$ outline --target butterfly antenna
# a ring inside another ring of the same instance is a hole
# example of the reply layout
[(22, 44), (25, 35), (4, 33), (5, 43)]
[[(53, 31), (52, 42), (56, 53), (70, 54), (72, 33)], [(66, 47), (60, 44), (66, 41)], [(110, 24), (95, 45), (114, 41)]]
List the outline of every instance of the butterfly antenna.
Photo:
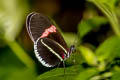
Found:
[(76, 46), (74, 47), (76, 48), (78, 44), (78, 31), (75, 37), (72, 45)]

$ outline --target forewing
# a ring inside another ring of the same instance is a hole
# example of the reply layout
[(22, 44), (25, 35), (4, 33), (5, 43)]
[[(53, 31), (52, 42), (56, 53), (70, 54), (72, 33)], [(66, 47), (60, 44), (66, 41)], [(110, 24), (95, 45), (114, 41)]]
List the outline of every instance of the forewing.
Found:
[(32, 12), (34, 13), (31, 13), (27, 16), (26, 25), (28, 32), (32, 40), (35, 41), (40, 37), (45, 30), (46, 29), (52, 25), (53, 23), (45, 16), (39, 13)]
[[(34, 42), (41, 36), (42, 36), (45, 31), (45, 29), (49, 28), (51, 25), (55, 25), (48, 19), (49, 18), (39, 13), (33, 13), (35, 12), (31, 13), (27, 16), (26, 24), (28, 32), (33, 42)], [(60, 44), (66, 49), (67, 49), (67, 46), (63, 38), (58, 30), (56, 28), (56, 32), (51, 33), (47, 36), (45, 37), (47, 37), (54, 40)]]

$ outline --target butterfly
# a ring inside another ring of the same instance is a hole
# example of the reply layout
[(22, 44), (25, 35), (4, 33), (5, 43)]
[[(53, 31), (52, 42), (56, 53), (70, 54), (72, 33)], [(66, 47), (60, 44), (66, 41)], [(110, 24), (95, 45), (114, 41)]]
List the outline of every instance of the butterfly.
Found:
[(62, 62), (63, 62), (64, 65), (64, 61), (69, 58), (71, 54), (75, 49), (74, 45), (70, 45), (72, 46), (69, 48), (68, 48), (66, 43), (62, 36), (58, 30), (52, 22), (48, 17), (40, 13), (33, 12), (31, 13), (27, 16), (26, 23), (26, 25), (27, 31), (30, 37), (34, 44), (34, 51), (35, 55), (39, 62), (41, 62), (42, 65), (48, 67), (53, 67), (57, 65)]

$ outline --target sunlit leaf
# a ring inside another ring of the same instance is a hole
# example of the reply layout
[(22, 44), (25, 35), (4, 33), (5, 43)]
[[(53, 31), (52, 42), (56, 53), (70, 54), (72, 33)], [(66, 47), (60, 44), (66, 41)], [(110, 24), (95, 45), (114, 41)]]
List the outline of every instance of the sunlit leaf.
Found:
[(94, 6), (95, 4), (97, 8), (98, 7), (103, 14), (108, 18), (108, 22), (109, 21), (114, 32), (117, 36), (120, 36), (119, 22), (115, 12), (114, 6), (115, 8), (115, 2), (116, 4), (117, 0), (110, 0), (112, 1), (106, 0), (86, 0), (94, 4)]
[(117, 0), (99, 0), (100, 2), (106, 5), (106, 6), (112, 8), (110, 9), (114, 9), (116, 4)]
[(10, 0), (8, 1), (4, 0), (0, 0), (0, 36), (2, 31), (3, 37), (4, 39), (8, 41), (13, 41), (19, 33), (23, 25), (23, 23), (25, 19), (26, 14), (28, 10), (28, 6), (26, 2), (26, 0)]
[(87, 69), (83, 70), (85, 71), (80, 72), (76, 79), (77, 80), (90, 80), (90, 78), (98, 73), (98, 70), (94, 68), (89, 68)]
[(119, 54), (120, 50), (120, 38), (116, 36), (113, 36), (111, 37), (106, 40), (97, 48), (96, 53), (97, 56), (100, 61), (104, 61), (105, 60), (110, 61), (117, 57), (120, 57), (120, 52)]
[(93, 51), (86, 47), (82, 46), (80, 46), (79, 49), (82, 55), (86, 61), (89, 65), (97, 65), (97, 58)]

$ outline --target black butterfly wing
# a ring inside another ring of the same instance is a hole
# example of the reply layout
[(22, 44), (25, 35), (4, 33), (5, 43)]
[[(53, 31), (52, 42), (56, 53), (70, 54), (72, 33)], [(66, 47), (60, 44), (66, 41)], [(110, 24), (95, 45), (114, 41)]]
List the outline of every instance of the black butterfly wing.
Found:
[(53, 23), (45, 16), (39, 13), (32, 12), (34, 13), (31, 13), (27, 16), (26, 25), (28, 32), (32, 40), (35, 41), (41, 36), (45, 29), (46, 29), (52, 25)]
[(38, 38), (38, 39), (34, 45), (34, 48), (36, 56), (41, 63), (45, 66), (48, 67), (52, 67), (56, 65), (62, 61), (64, 60), (62, 56), (65, 55), (63, 54), (67, 52), (64, 48), (60, 46), (60, 44), (53, 40), (49, 38)]
[[(34, 42), (46, 31), (44, 30), (48, 28), (52, 25), (55, 25), (48, 19), (49, 18), (39, 13), (32, 12), (34, 13), (30, 13), (27, 17), (26, 24), (28, 32), (33, 42)], [(50, 33), (47, 37), (54, 40), (60, 44), (66, 49), (68, 50), (67, 46), (63, 38), (58, 30), (56, 28), (56, 32)]]
[(63, 53), (67, 53), (68, 48), (63, 38), (60, 33), (56, 28), (56, 31), (54, 32), (50, 32), (47, 36), (43, 37), (42, 37), (46, 29), (50, 28), (50, 27), (55, 25), (48, 19), (49, 18), (39, 13), (34, 13), (34, 12), (30, 14), (29, 14), (26, 21), (26, 25), (28, 32), (30, 36), (30, 37), (34, 43), (34, 48), (36, 56), (41, 63), (45, 66), (48, 67), (52, 67), (56, 65), (62, 61), (63, 59), (62, 60)]

